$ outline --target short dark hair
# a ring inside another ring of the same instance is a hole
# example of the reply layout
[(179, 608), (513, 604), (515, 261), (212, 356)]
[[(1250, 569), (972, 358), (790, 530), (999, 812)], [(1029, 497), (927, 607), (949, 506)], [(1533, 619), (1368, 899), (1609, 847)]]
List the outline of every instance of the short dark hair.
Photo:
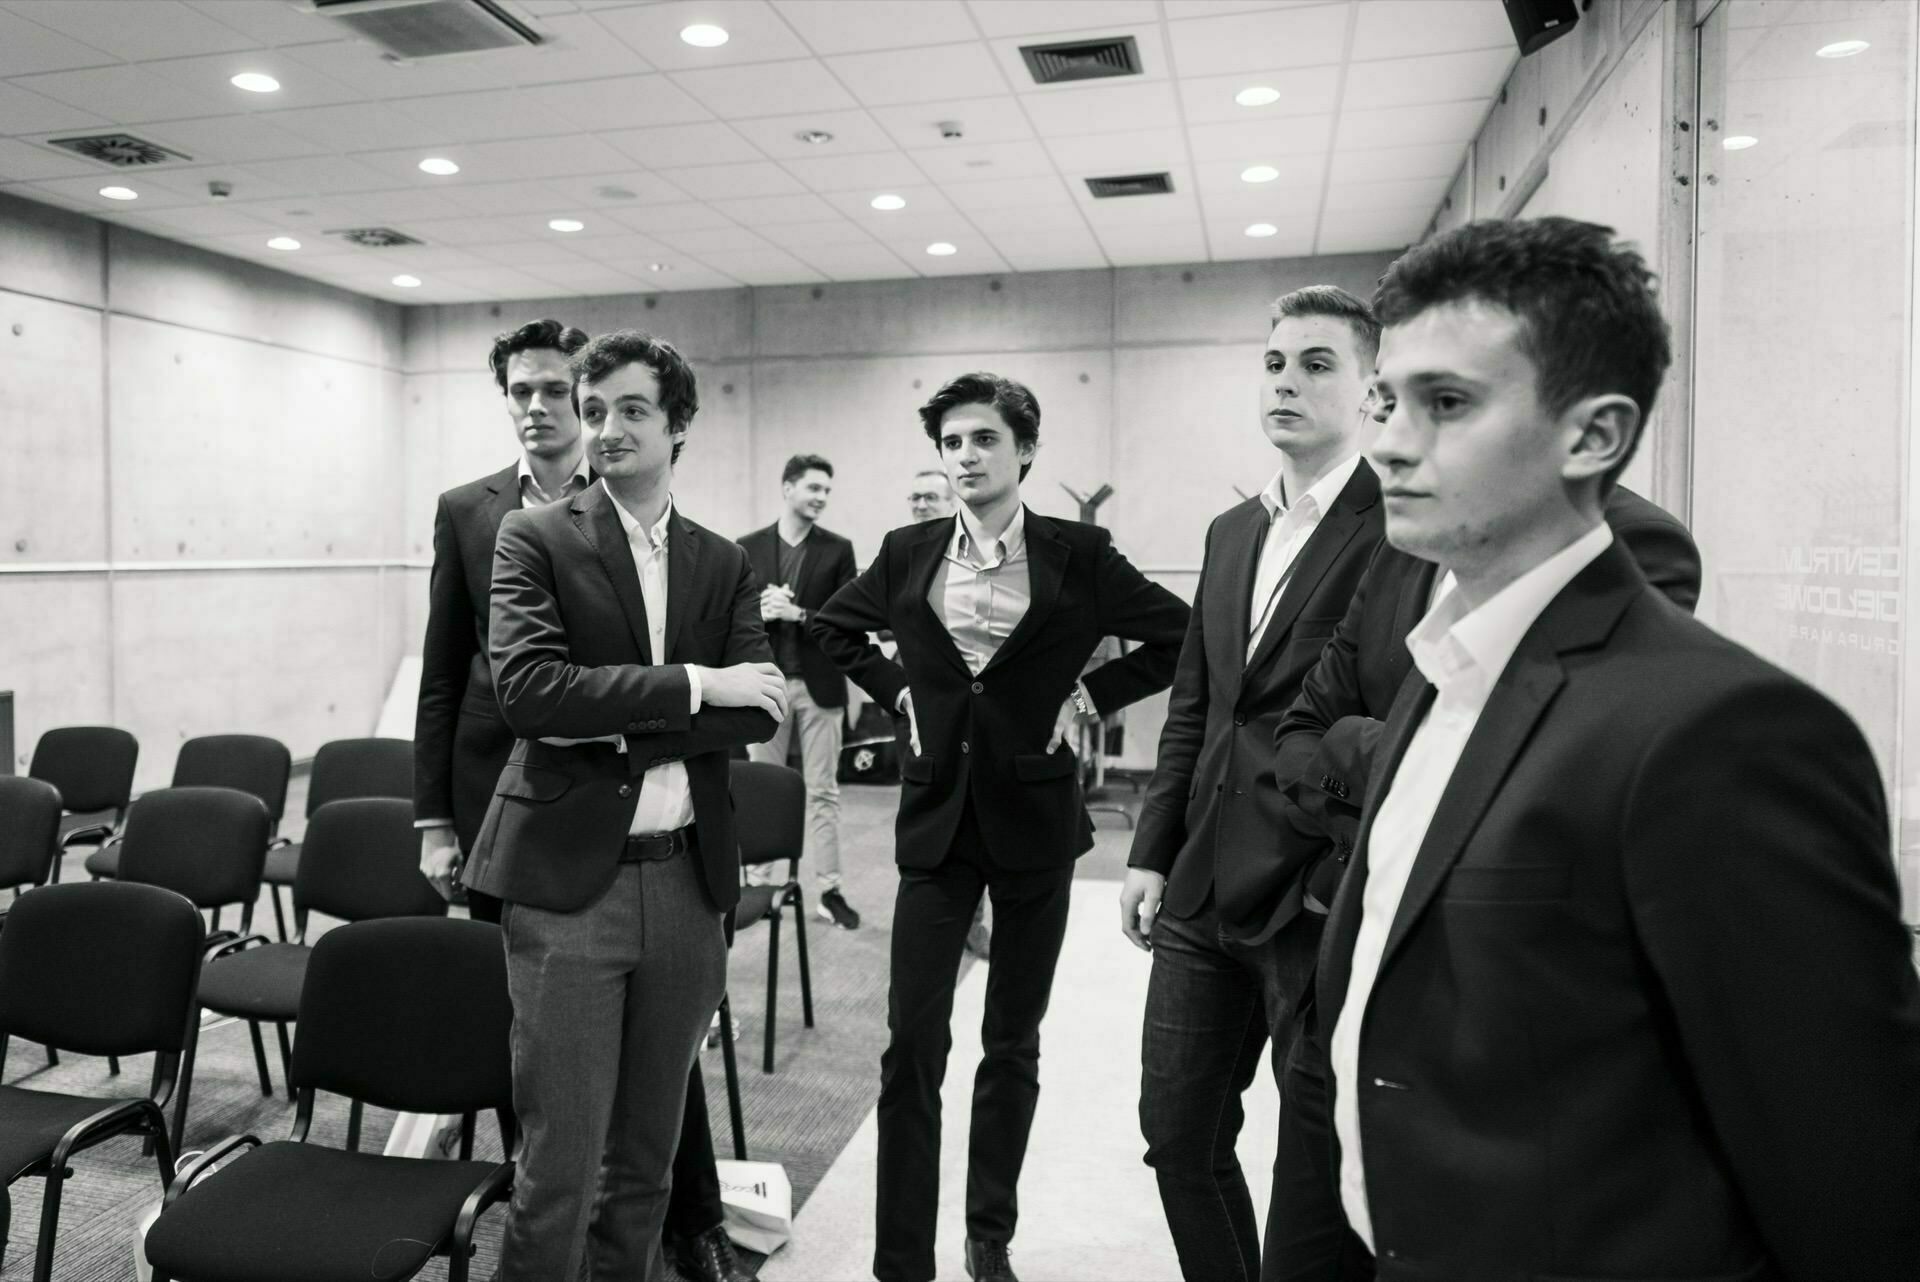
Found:
[(1462, 225), (1408, 251), (1386, 270), (1372, 304), (1386, 327), (1403, 324), (1435, 306), (1472, 301), (1500, 306), (1518, 318), (1520, 346), (1536, 368), (1537, 394), (1550, 413), (1558, 414), (1585, 397), (1612, 393), (1628, 396), (1640, 408), (1641, 430), (1618, 466), (1601, 483), (1607, 493), (1636, 450), (1672, 358), (1668, 327), (1656, 300), (1654, 275), (1636, 249), (1618, 240), (1610, 227), (1559, 217), (1521, 220), (1483, 220)]
[(782, 484), (799, 480), (809, 470), (819, 470), (824, 472), (831, 478), (834, 474), (833, 465), (825, 458), (816, 454), (796, 454), (787, 461), (782, 472)]
[[(638, 330), (618, 330), (592, 339), (573, 356), (571, 366), (574, 381), (573, 402), (578, 414), (578, 385), (583, 382), (599, 383), (618, 369), (633, 363), (645, 364), (654, 371), (658, 384), (660, 410), (667, 415), (669, 433), (686, 431), (699, 408), (696, 375), (687, 360), (669, 343)], [(676, 464), (684, 442), (675, 442), (670, 461)]]
[(1269, 307), (1271, 325), (1290, 317), (1323, 316), (1343, 320), (1349, 324), (1359, 345), (1364, 370), (1370, 370), (1377, 357), (1381, 326), (1373, 310), (1366, 303), (1342, 288), (1331, 285), (1309, 285), (1279, 296)]
[[(942, 421), (948, 412), (963, 405), (980, 404), (994, 407), (1020, 444), (1036, 444), (1039, 438), (1040, 408), (1032, 392), (1021, 383), (989, 372), (978, 371), (961, 375), (941, 387), (918, 411), (926, 434), (938, 447)], [(1032, 463), (1021, 466), (1020, 480), (1024, 481)]]
[(497, 335), (493, 341), (488, 360), (495, 380), (503, 394), (507, 391), (506, 367), (511, 356), (522, 351), (538, 349), (552, 349), (569, 358), (589, 342), (588, 334), (576, 327), (566, 326), (553, 318), (543, 318)]

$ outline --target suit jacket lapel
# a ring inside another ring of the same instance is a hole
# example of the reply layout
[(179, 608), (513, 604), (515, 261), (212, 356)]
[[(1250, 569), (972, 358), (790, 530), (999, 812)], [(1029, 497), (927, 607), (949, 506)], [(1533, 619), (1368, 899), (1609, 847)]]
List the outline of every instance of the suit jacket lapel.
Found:
[(770, 585), (778, 582), (779, 533), (777, 523), (744, 538), (741, 545), (748, 550), (750, 566), (763, 585)]
[(487, 486), (492, 495), (488, 508), (490, 527), (496, 532), (507, 513), (520, 509), (521, 498), (516, 465), (507, 468), (489, 478)]
[[(648, 621), (637, 572), (625, 531), (610, 499), (602, 487), (594, 486), (584, 491), (571, 502), (570, 509), (575, 523), (597, 554), (606, 572), (644, 663), (652, 663)], [(674, 567), (670, 561), (670, 576)], [(669, 590), (673, 590), (671, 576)]]
[[(1307, 600), (1364, 523), (1364, 514), (1379, 501), (1379, 483), (1371, 467), (1363, 460), (1358, 462), (1297, 558), (1255, 652), (1248, 656), (1245, 669), (1249, 674), (1275, 652)], [(1249, 620), (1241, 635), (1246, 638), (1252, 627), (1251, 610), (1265, 603), (1251, 603), (1252, 586), (1248, 586)]]
[(1034, 513), (1022, 512), (1026, 520), (1026, 551), (1028, 563), (1030, 602), (1027, 610), (1011, 634), (987, 663), (986, 669), (992, 669), (1013, 658), (1045, 625), (1057, 602), (1070, 555), (1069, 546), (1050, 521)]
[(970, 671), (947, 629), (944, 619), (929, 601), (929, 593), (958, 519), (927, 522), (923, 529), (927, 532), (911, 549), (906, 587), (913, 601), (909, 608), (923, 618), (933, 638), (933, 649), (951, 663), (963, 674), (970, 676)]
[(1244, 670), (1247, 638), (1251, 628), (1250, 601), (1258, 558), (1269, 523), (1264, 507), (1256, 497), (1230, 512), (1209, 554), (1212, 562), (1209, 567), (1203, 608), (1208, 612), (1203, 624), (1209, 643), (1208, 668), (1224, 677), (1236, 698)]
[(693, 609), (693, 601), (702, 552), (700, 531), (678, 513), (677, 506), (671, 513), (668, 529), (668, 600), (666, 624), (666, 654), (655, 658), (655, 662), (669, 662), (680, 653), (680, 641)]

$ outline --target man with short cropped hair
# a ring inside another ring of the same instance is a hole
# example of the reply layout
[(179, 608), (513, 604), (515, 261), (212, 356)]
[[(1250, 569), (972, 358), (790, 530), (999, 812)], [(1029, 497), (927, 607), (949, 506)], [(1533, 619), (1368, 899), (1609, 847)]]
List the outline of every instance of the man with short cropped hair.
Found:
[(950, 484), (944, 471), (936, 468), (925, 468), (914, 474), (908, 497), (911, 521), (916, 523), (952, 517), (954, 513), (955, 498)]

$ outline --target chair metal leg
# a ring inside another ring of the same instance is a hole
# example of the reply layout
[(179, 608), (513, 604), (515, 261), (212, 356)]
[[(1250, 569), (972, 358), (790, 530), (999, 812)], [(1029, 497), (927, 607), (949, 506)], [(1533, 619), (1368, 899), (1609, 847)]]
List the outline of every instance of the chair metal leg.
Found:
[(211, 924), (209, 934), (214, 934), (220, 932), (220, 924), (224, 908), (216, 907), (212, 910)]
[(814, 1028), (814, 1018), (810, 979), (810, 968), (805, 918), (806, 914), (803, 895), (797, 884), (792, 893), (792, 901), (795, 913), (794, 924), (803, 1007), (804, 1027)]
[(291, 1074), (291, 1048), (287, 1024), (279, 1021), (276, 1025), (282, 1062), (284, 1079), (287, 1083), (290, 1097), (293, 1093)]
[(60, 1206), (66, 1170), (55, 1167), (47, 1172), (33, 1277), (34, 1282), (51, 1282)]
[(186, 1041), (175, 1103), (172, 1131), (172, 1148), (176, 1154), (183, 1151), (182, 1144), (196, 1060), (201, 1010), (196, 1004), (189, 1012)]
[(56, 1048), (50, 1045), (44, 1046), (48, 1067), (58, 1067), (61, 1062)]
[(242, 937), (252, 934), (252, 923), (255, 905), (252, 901), (241, 905), (239, 933)]
[(768, 917), (770, 933), (768, 948), (768, 982), (764, 1016), (763, 1059), (763, 1074), (771, 1075), (774, 1071), (775, 1028), (776, 1022), (780, 924), (782, 915), (777, 909)]
[(721, 1043), (734, 1151), (737, 1160), (747, 1160), (747, 1155), (741, 1094), (733, 1036), (730, 999), (723, 997), (719, 1010), (721, 1025)]
[[(116, 1076), (120, 1074), (120, 1064), (117, 1056), (108, 1056), (109, 1075)], [(58, 1055), (49, 1047), (50, 1057)]]
[(258, 1077), (263, 1096), (271, 1096), (273, 1093), (260, 1026), (257, 1021), (247, 1020)]
[(279, 886), (275, 884), (269, 884), (268, 888), (275, 918), (278, 938), (280, 942), (288, 942), (288, 936)]
[(359, 1147), (363, 1108), (362, 1102), (357, 1099), (350, 1101), (348, 1128), (345, 1148), (349, 1151), (358, 1153)]

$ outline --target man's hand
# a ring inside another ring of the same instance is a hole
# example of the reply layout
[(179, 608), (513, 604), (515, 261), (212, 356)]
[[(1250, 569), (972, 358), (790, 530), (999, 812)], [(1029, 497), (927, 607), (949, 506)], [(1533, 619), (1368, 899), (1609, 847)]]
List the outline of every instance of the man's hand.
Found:
[(769, 714), (778, 721), (786, 719), (787, 695), (785, 680), (778, 667), (769, 661), (737, 664), (722, 668), (698, 667), (703, 703), (718, 706), (756, 708)]
[(1062, 705), (1056, 717), (1054, 728), (1048, 741), (1046, 751), (1050, 753), (1056, 750), (1067, 737), (1077, 721), (1088, 720), (1081, 716), (1073, 699), (1069, 697)]
[(763, 622), (784, 621), (799, 621), (803, 616), (803, 611), (793, 603), (793, 593), (790, 589), (781, 585), (769, 585), (761, 591), (759, 602)]
[(897, 701), (897, 706), (900, 712), (907, 717), (909, 725), (909, 745), (914, 756), (922, 756), (922, 751), (910, 687), (901, 691)]
[(1160, 873), (1148, 869), (1129, 868), (1126, 873), (1120, 900), (1122, 931), (1134, 945), (1144, 951), (1151, 951), (1151, 930), (1160, 908), (1167, 879)]
[(446, 899), (451, 900), (454, 880), (460, 864), (460, 853), (455, 829), (448, 825), (420, 829), (420, 871), (436, 892)]

